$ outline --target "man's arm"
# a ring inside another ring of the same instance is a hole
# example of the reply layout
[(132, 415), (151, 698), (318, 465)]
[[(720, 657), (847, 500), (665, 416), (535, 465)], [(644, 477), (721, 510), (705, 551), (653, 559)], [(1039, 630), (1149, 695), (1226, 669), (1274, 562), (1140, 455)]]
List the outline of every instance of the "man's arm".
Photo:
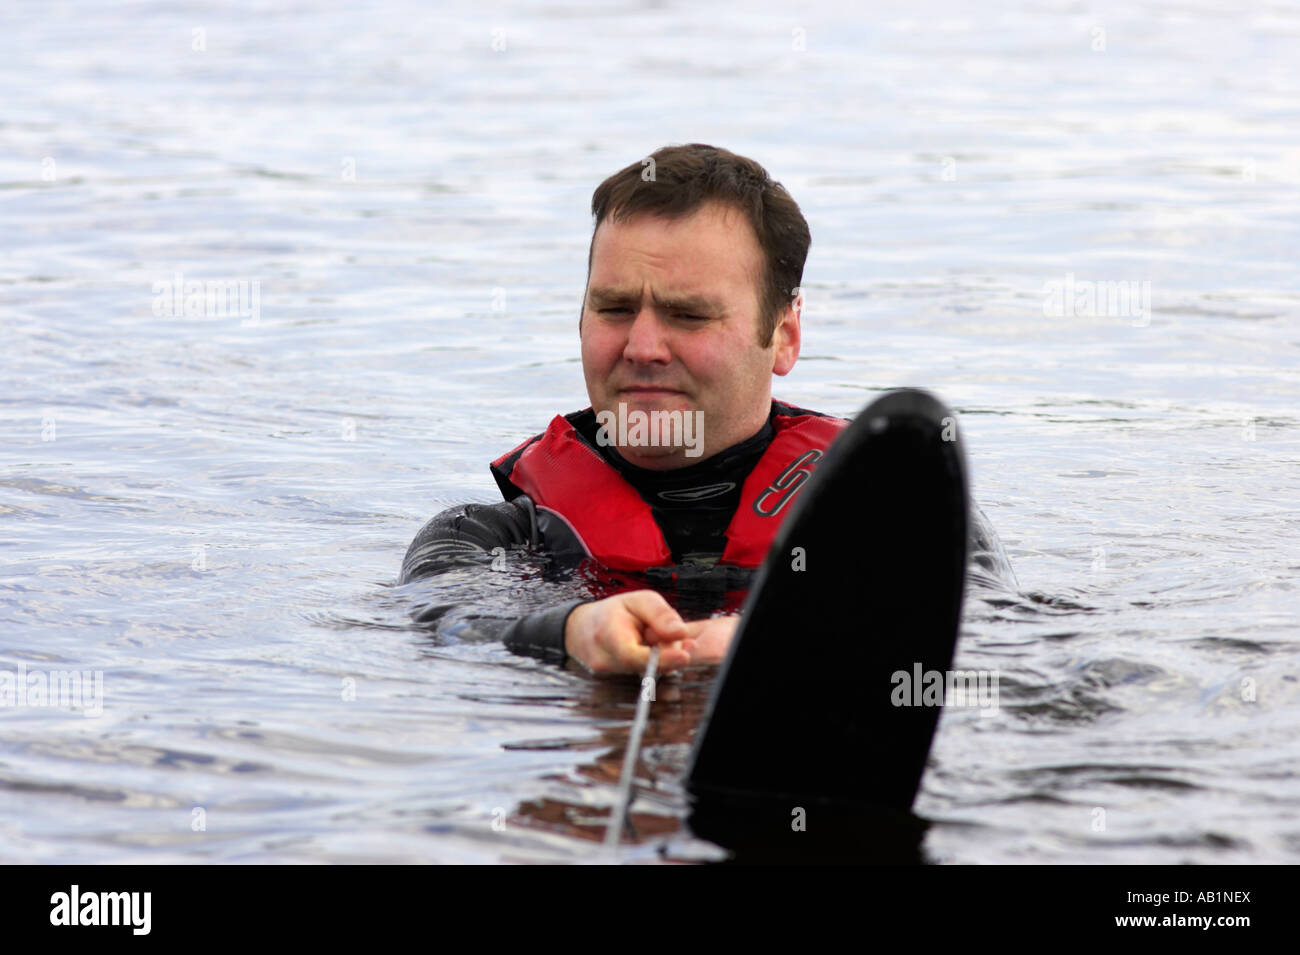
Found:
[(509, 548), (537, 544), (537, 532), (535, 512), (531, 500), (524, 496), (513, 501), (489, 505), (479, 504), (460, 505), (441, 512), (425, 524), (412, 541), (404, 558), (398, 583), (403, 584), (442, 572), (452, 567), (481, 562), (484, 558), (491, 557), (496, 547)]
[[(705, 639), (706, 621), (687, 624), (660, 594), (651, 589), (619, 594), (599, 601), (573, 600), (526, 614), (508, 623), (500, 633), (503, 644), (514, 652), (564, 661), (570, 654), (595, 673), (641, 672), (651, 644), (661, 643), (660, 668), (665, 672), (694, 663), (719, 662), (718, 639)], [(493, 505), (469, 504), (448, 509), (429, 521), (415, 536), (404, 559), (398, 584), (404, 584), (468, 565), (483, 565), (511, 548), (542, 546), (532, 501), (525, 495)], [(447, 608), (437, 608), (428, 618), (440, 618)]]
[[(540, 546), (535, 507), (527, 495), (522, 495), (509, 502), (460, 505), (441, 512), (425, 524), (413, 539), (403, 560), (398, 584), (404, 584), (442, 573), (455, 567), (485, 563), (509, 550), (527, 546)], [(509, 624), (501, 634), (503, 642), (512, 651), (534, 655), (538, 653), (563, 660), (565, 656), (565, 623), (570, 612), (583, 602), (575, 600), (539, 611), (528, 613)]]

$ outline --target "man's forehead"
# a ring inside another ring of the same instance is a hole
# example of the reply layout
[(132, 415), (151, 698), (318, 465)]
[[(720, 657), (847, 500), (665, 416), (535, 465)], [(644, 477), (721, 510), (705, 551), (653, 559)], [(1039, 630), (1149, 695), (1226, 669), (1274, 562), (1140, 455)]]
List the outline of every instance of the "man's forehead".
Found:
[(640, 303), (647, 291), (653, 302), (660, 307), (673, 307), (701, 311), (726, 311), (726, 304), (722, 299), (711, 293), (689, 288), (663, 288), (648, 282), (639, 284), (635, 283), (617, 284), (591, 284), (587, 293), (588, 302), (595, 306)]
[[(593, 236), (590, 265), (593, 284), (603, 287), (622, 287), (620, 272), (646, 255), (673, 273), (673, 292), (687, 294), (721, 293), (721, 285), (736, 281), (752, 284), (763, 271), (762, 251), (744, 214), (738, 209), (713, 202), (687, 216), (670, 218), (649, 213), (640, 213), (625, 220), (605, 219)], [(628, 232), (644, 225), (657, 227), (648, 235)], [(697, 236), (703, 243), (690, 243)], [(664, 228), (669, 234), (655, 233)]]

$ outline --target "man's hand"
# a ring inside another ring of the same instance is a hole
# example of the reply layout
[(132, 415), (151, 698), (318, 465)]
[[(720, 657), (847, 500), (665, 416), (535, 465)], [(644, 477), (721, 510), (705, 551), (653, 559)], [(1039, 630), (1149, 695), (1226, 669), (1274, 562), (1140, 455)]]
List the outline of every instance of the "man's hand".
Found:
[(687, 625), (661, 594), (652, 590), (639, 590), (580, 605), (569, 614), (565, 627), (565, 648), (567, 653), (584, 664), (596, 674), (643, 673), (648, 662), (651, 645), (660, 644), (659, 671), (666, 672), (684, 667), (692, 662), (691, 653), (680, 643), (690, 635)]
[(686, 627), (688, 635), (683, 644), (690, 655), (692, 665), (719, 664), (725, 659), (739, 619), (738, 614), (687, 623)]

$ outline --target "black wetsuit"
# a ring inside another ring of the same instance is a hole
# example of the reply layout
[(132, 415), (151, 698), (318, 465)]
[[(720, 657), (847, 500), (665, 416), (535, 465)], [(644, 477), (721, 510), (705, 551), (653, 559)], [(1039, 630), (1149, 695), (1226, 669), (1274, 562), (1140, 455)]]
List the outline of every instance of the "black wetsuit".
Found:
[[(699, 463), (672, 470), (649, 470), (628, 463), (614, 447), (597, 442), (595, 412), (589, 409), (566, 416), (580, 436), (603, 456), (648, 504), (676, 563), (672, 575), (678, 580), (696, 570), (730, 587), (747, 585), (755, 571), (715, 566), (727, 543), (725, 532), (739, 503), (744, 480), (763, 455), (774, 434), (773, 415), (810, 412), (774, 401), (767, 422), (755, 435)], [(484, 563), (495, 548), (534, 547), (547, 553), (555, 548), (539, 534), (534, 504), (525, 494), (494, 504), (465, 504), (446, 510), (429, 521), (414, 538), (403, 561), (399, 584), (421, 579), (467, 563)], [(518, 653), (564, 658), (564, 628), (569, 613), (583, 601), (573, 600), (522, 616), (508, 625), (501, 636), (506, 646)], [(991, 538), (991, 530), (979, 520), (978, 508), (973, 508), (974, 553), (983, 538)], [(984, 539), (988, 551), (996, 546)]]
[[(725, 532), (739, 504), (743, 483), (773, 438), (772, 415), (786, 411), (787, 407), (774, 401), (768, 420), (755, 435), (699, 463), (671, 470), (650, 470), (628, 463), (614, 447), (598, 443), (595, 412), (590, 409), (567, 416), (577, 432), (619, 472), (648, 504), (677, 565), (710, 567), (719, 559), (727, 543)], [(471, 503), (446, 510), (429, 521), (414, 538), (404, 559), (399, 583), (407, 583), (464, 563), (467, 557), (490, 554), (496, 547), (547, 546), (539, 537), (533, 504), (525, 494), (511, 501), (488, 505)], [(569, 612), (582, 601), (572, 601), (518, 618), (502, 635), (507, 646), (516, 651), (547, 650), (564, 654), (564, 626)]]

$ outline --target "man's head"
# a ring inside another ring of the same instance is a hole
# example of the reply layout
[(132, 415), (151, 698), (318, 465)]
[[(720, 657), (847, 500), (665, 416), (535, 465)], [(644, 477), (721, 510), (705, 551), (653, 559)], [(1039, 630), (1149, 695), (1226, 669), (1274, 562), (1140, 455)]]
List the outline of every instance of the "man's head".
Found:
[(664, 148), (612, 175), (595, 190), (591, 207), (596, 221), (580, 327), (584, 372), (592, 407), (599, 413), (671, 411), (702, 412), (703, 452), (689, 457), (683, 448), (620, 443), (619, 451), (635, 465), (662, 469), (694, 464), (758, 432), (769, 412), (771, 374), (786, 375), (799, 355), (801, 303), (797, 296), (810, 239), (807, 225), (792, 197), (755, 162), (715, 147), (693, 144)]

